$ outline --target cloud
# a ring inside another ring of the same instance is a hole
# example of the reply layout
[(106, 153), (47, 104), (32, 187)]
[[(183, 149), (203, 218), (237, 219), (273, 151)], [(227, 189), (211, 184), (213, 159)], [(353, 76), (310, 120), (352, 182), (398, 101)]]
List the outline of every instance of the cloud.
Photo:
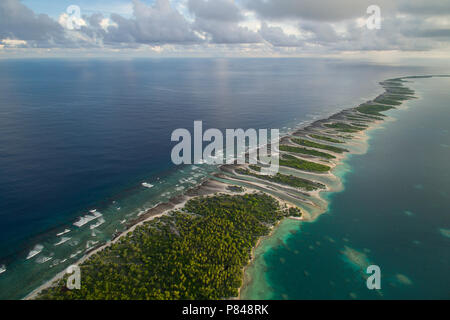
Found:
[(218, 44), (229, 44), (260, 43), (262, 39), (259, 34), (244, 26), (240, 26), (239, 22), (245, 19), (236, 3), (231, 0), (188, 0), (188, 9), (195, 17), (194, 27), (199, 33), (203, 34), (210, 42)]
[(234, 1), (230, 0), (188, 0), (188, 7), (191, 12), (194, 13), (197, 18), (218, 21), (234, 22), (238, 22), (244, 20), (244, 17), (242, 13), (240, 8), (236, 5)]
[(305, 45), (304, 41), (301, 40), (295, 36), (286, 34), (281, 27), (273, 26), (269, 26), (266, 22), (262, 22), (260, 27), (259, 33), (262, 37), (272, 45), (278, 47), (300, 47)]
[(206, 34), (207, 39), (212, 43), (219, 44), (233, 44), (256, 43), (260, 43), (262, 39), (259, 34), (253, 31), (246, 27), (240, 26), (238, 24), (226, 22), (219, 22), (211, 20), (201, 19), (196, 19), (194, 26), (199, 32)]
[[(69, 24), (72, 29), (77, 27), (87, 26), (87, 25), (86, 21), (82, 18), (81, 17), (79, 18), (70, 16), (66, 13), (64, 13), (60, 15), (58, 19), (58, 23), (64, 28), (70, 29), (69, 28)], [(69, 18), (71, 21), (71, 23), (69, 23)]]
[(429, 29), (427, 30), (423, 30), (416, 35), (416, 36), (423, 37), (440, 38), (445, 39), (450, 39), (450, 29)]
[(52, 19), (45, 14), (37, 15), (18, 0), (0, 0), (0, 39), (15, 39), (26, 40), (30, 46), (39, 47), (90, 47), (107, 45), (136, 47), (140, 44), (196, 43), (202, 41), (192, 29), (191, 24), (175, 9), (171, 6), (169, 0), (157, 0), (151, 7), (138, 0), (133, 0), (133, 17), (129, 19), (117, 14), (112, 14), (109, 19), (98, 13), (83, 17), (78, 22), (82, 29), (71, 31), (67, 29), (68, 13), (60, 14), (59, 22)]
[(46, 45), (49, 43), (60, 43), (65, 42), (63, 28), (55, 21), (51, 19), (48, 15), (42, 14), (37, 15), (18, 0), (0, 0), (0, 39), (16, 39), (28, 41), (38, 44)]
[(434, 1), (426, 0), (413, 0), (415, 1), (407, 0), (401, 0), (398, 6), (398, 10), (401, 12), (417, 15), (450, 15), (450, 1), (446, 0), (432, 0)]
[(111, 21), (115, 24), (107, 28), (108, 32), (105, 35), (105, 42), (122, 42), (148, 44), (181, 43), (195, 43), (201, 40), (194, 32), (184, 16), (171, 6), (169, 0), (156, 0), (153, 6), (149, 6), (138, 0), (133, 0), (133, 18), (128, 19), (116, 14), (111, 14)]
[(435, 39), (428, 39), (420, 38), (424, 32), (420, 23), (420, 19), (409, 17), (398, 19), (394, 17), (387, 17), (383, 22), (380, 30), (370, 30), (364, 25), (360, 25), (354, 21), (351, 21), (341, 24), (339, 33), (332, 24), (301, 23), (300, 27), (311, 32), (311, 36), (307, 41), (315, 43), (328, 50), (336, 52), (349, 51), (387, 51), (391, 50), (410, 51), (426, 51), (437, 47), (441, 47), (441, 43)]
[(20, 40), (10, 39), (6, 38), (8, 39), (4, 39), (1, 41), (2, 45), (2, 46), (13, 47), (26, 47), (27, 43), (25, 40)]
[(14, 48), (41, 48), (80, 49), (80, 53), (86, 48), (99, 51), (112, 52), (128, 49), (164, 54), (188, 54), (202, 52), (208, 53), (215, 52), (219, 55), (228, 52), (244, 55), (259, 52), (263, 54), (300, 53), (320, 54), (374, 50), (424, 51), (436, 49), (449, 51), (450, 27), (450, 2), (441, 0), (399, 0), (395, 1), (379, 0), (375, 1), (381, 8), (382, 24), (380, 30), (370, 30), (365, 27), (366, 10), (371, 0), (228, 0), (152, 0), (150, 5), (140, 0), (129, 0), (126, 14), (104, 12), (84, 15), (79, 20), (80, 30), (67, 29), (68, 13), (62, 13), (56, 20), (45, 14), (36, 14), (19, 0), (0, 0), (0, 46), (3, 53)]
[(425, 18), (422, 16), (417, 16), (411, 15), (403, 19), (402, 18), (402, 23), (395, 26), (398, 33), (399, 33), (406, 37), (414, 38), (420, 42), (424, 41), (423, 37), (424, 38), (431, 38), (436, 41), (441, 41), (450, 40), (450, 20), (447, 18), (442, 18), (439, 16), (432, 16)]
[(307, 21), (299, 24), (300, 29), (310, 33), (313, 36), (309, 39), (322, 44), (327, 43), (332, 43), (338, 41), (343, 38), (339, 36), (335, 29), (330, 23), (324, 22), (320, 23)]
[[(365, 16), (368, 6), (374, 3), (372, 0), (319, 0), (244, 0), (244, 3), (247, 8), (256, 12), (263, 18), (276, 20), (285, 19), (300, 19), (322, 21), (339, 21), (357, 17)], [(383, 10), (391, 10), (393, 6), (392, 1), (382, 0), (378, 0), (377, 3)]]

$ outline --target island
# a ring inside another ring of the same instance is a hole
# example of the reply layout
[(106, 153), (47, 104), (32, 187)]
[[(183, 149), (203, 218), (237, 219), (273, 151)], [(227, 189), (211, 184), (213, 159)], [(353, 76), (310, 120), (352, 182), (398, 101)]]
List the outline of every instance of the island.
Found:
[(347, 154), (359, 152), (367, 132), (389, 118), (383, 112), (399, 107), (403, 101), (415, 98), (414, 91), (406, 87), (409, 77), (385, 80), (381, 84), (385, 91), (377, 97), (358, 106), (338, 112), (326, 119), (318, 120), (283, 137), (280, 142), (280, 172), (272, 176), (260, 174), (262, 165), (222, 165), (218, 173), (183, 195), (150, 210), (129, 225), (129, 229), (90, 253), (78, 262), (82, 276), (81, 290), (68, 290), (65, 285), (68, 275), (62, 273), (29, 295), (28, 299), (227, 299), (238, 297), (240, 289), (243, 285), (245, 268), (252, 261), (254, 249), (264, 237), (268, 237), (280, 221), (286, 218), (313, 220), (327, 209), (319, 194), (324, 191), (333, 191), (338, 184), (332, 172)]

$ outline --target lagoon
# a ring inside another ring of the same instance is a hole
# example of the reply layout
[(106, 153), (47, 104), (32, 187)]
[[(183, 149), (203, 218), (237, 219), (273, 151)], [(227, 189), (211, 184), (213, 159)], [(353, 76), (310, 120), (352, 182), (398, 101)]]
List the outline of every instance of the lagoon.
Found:
[[(428, 79), (415, 79), (406, 85), (415, 90), (419, 99), (406, 102), (401, 108), (386, 112), (390, 118), (383, 123), (382, 127), (369, 132), (368, 149), (364, 155), (351, 155), (334, 171), (343, 181), (344, 188), (341, 192), (325, 194), (329, 204), (328, 211), (313, 222), (286, 221), (278, 228), (273, 237), (263, 242), (257, 250), (256, 260), (246, 272), (253, 281), (242, 291), (242, 297), (249, 299), (448, 299), (450, 283), (448, 272), (450, 265), (450, 239), (441, 231), (450, 229), (450, 147), (450, 109), (449, 78), (432, 78)], [(367, 290), (365, 269), (369, 265), (378, 265), (381, 270), (381, 290)]]

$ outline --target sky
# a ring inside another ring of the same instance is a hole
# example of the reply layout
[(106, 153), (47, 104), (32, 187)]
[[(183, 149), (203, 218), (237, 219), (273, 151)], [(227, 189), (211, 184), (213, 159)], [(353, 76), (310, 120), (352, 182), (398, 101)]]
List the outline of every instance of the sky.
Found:
[(0, 0), (0, 58), (70, 56), (89, 57), (93, 56), (124, 57), (174, 57), (181, 56), (204, 57), (295, 57), (299, 56), (352, 57), (372, 57), (384, 60), (407, 57), (450, 58), (450, 0), (108, 0)]

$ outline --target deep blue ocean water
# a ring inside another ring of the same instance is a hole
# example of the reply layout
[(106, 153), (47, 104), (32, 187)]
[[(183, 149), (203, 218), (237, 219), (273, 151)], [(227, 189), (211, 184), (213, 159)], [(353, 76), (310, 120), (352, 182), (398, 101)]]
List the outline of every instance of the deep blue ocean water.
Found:
[[(244, 298), (275, 299), (450, 299), (450, 291), (450, 167), (450, 78), (434, 78), (430, 79), (418, 79), (407, 85), (416, 90), (419, 99), (408, 101), (406, 107), (386, 112), (396, 120), (383, 123), (382, 128), (370, 131), (369, 149), (364, 155), (351, 155), (335, 172), (344, 180), (344, 191), (328, 194), (329, 210), (313, 223), (295, 223), (287, 221), (269, 242), (260, 248), (255, 266), (250, 271), (256, 280), (246, 290)], [(381, 272), (381, 290), (368, 290), (366, 283), (368, 265), (379, 265)]]
[[(0, 274), (0, 299), (20, 298), (81, 257), (86, 249), (108, 240), (116, 230), (121, 230), (125, 221), (134, 217), (147, 208), (167, 199), (205, 178), (210, 169), (177, 168), (170, 162), (170, 134), (177, 128), (192, 128), (194, 120), (203, 120), (205, 128), (279, 128), (286, 131), (295, 126), (327, 115), (362, 102), (382, 92), (378, 82), (387, 78), (440, 71), (416, 66), (404, 67), (323, 59), (147, 59), (125, 60), (68, 60), (43, 59), (39, 60), (0, 60), (0, 266), (5, 265), (6, 271)], [(106, 222), (93, 231), (88, 227), (78, 228), (73, 226), (74, 221), (94, 208), (102, 212)], [(55, 235), (70, 228), (67, 242), (55, 246), (61, 238)], [(30, 259), (26, 259), (37, 244), (43, 246), (42, 252)], [(141, 187), (143, 181), (156, 185), (151, 190)]]

